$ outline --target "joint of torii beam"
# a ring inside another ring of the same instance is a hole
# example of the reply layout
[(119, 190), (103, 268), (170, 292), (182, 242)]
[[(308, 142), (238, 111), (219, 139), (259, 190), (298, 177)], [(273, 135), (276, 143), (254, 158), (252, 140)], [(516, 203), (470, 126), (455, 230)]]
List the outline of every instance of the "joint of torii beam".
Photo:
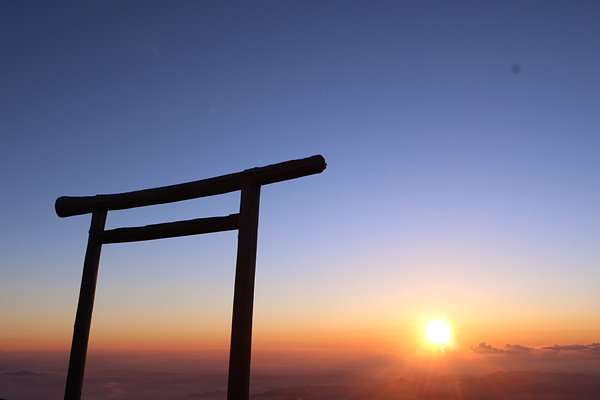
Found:
[[(142, 241), (232, 230), (238, 230), (238, 241), (231, 334), (227, 400), (248, 400), (249, 393), (252, 323), (260, 193), (260, 186), (320, 173), (326, 168), (326, 162), (320, 154), (311, 157), (245, 170), (241, 172), (181, 184), (116, 194), (105, 194), (83, 197), (61, 197), (56, 200), (55, 207), (58, 217), (65, 217), (90, 213), (92, 214), (72, 342), (64, 400), (80, 400), (81, 396), (95, 291), (102, 244)], [(104, 230), (108, 211), (119, 210), (181, 201), (239, 191), (241, 190), (240, 213), (227, 216), (204, 218), (135, 227), (129, 227)]]

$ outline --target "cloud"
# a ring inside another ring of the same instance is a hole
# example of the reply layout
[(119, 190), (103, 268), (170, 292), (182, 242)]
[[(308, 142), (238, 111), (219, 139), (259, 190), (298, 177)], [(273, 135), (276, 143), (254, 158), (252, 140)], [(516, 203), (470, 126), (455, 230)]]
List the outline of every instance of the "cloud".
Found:
[(59, 399), (63, 392), (65, 379), (64, 374), (39, 372), (21, 369), (16, 371), (0, 373), (0, 397), (8, 399)]
[(541, 348), (545, 350), (549, 350), (562, 351), (560, 350), (567, 351), (579, 351), (588, 349), (588, 346), (584, 345), (555, 345), (553, 346), (543, 347)]
[(476, 353), (484, 353), (489, 354), (504, 353), (504, 350), (499, 349), (495, 348), (490, 345), (486, 345), (486, 343), (485, 342), (481, 342), (477, 347), (471, 347), (471, 352)]
[(529, 354), (532, 348), (519, 345), (513, 345), (507, 344), (504, 348), (505, 352), (509, 354)]
[(504, 349), (499, 349), (486, 344), (486, 342), (481, 342), (475, 347), (470, 347), (471, 353), (484, 354), (502, 354), (502, 353), (514, 355), (532, 355), (530, 356), (546, 354), (549, 355), (561, 352), (567, 352), (570, 354), (578, 353), (594, 357), (600, 356), (600, 343), (593, 343), (585, 345), (578, 344), (568, 345), (557, 345), (541, 347), (528, 347), (516, 344), (513, 345), (509, 344), (505, 345)]
[(458, 354), (459, 352), (459, 348), (457, 347), (455, 347), (450, 344), (446, 344), (441, 348), (441, 352), (447, 354), (447, 355), (451, 355)]
[(557, 352), (563, 351), (574, 352), (590, 352), (594, 354), (600, 354), (600, 343), (593, 343), (588, 345), (556, 345), (552, 346), (542, 347), (543, 350), (549, 350)]
[(117, 397), (125, 393), (125, 391), (121, 388), (119, 383), (114, 382), (110, 382), (106, 384), (103, 387), (108, 389), (112, 392), (107, 396), (112, 397)]

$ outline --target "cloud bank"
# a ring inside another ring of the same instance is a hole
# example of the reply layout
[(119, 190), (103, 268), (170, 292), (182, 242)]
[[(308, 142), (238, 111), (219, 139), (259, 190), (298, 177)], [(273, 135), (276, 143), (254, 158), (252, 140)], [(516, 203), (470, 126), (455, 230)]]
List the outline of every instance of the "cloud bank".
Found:
[[(529, 347), (517, 344), (508, 344), (501, 349), (482, 342), (465, 350), (453, 347), (437, 353), (420, 354), (419, 352), (391, 353), (367, 357), (350, 358), (343, 355), (324, 352), (282, 352), (269, 354), (257, 352), (253, 362), (251, 382), (254, 393), (262, 393), (273, 387), (331, 386), (369, 387), (402, 379), (418, 382), (441, 376), (480, 376), (501, 371), (539, 371), (544, 373), (583, 374), (600, 376), (600, 343)], [(227, 388), (227, 352), (189, 352), (173, 353), (115, 353), (93, 354), (89, 357), (84, 386), (84, 397), (89, 400), (111, 399), (120, 400), (166, 400), (184, 397), (193, 393), (217, 393)], [(59, 400), (63, 398), (68, 354), (24, 353), (3, 352), (0, 358), (0, 397), (12, 400)]]

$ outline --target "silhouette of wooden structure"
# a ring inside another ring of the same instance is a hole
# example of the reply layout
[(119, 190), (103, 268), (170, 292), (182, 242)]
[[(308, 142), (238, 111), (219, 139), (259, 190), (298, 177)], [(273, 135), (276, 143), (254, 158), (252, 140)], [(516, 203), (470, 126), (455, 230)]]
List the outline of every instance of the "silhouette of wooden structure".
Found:
[[(227, 400), (245, 400), (249, 398), (249, 387), (253, 306), (260, 192), (261, 186), (323, 172), (326, 167), (324, 157), (318, 155), (310, 157), (246, 170), (240, 172), (181, 184), (117, 194), (82, 197), (61, 197), (56, 200), (55, 207), (58, 217), (64, 217), (92, 213), (91, 222), (76, 316), (64, 400), (80, 400), (81, 395), (100, 255), (102, 244), (132, 242), (233, 230), (238, 230), (238, 241), (231, 334)], [(205, 218), (143, 226), (104, 230), (107, 211), (118, 210), (168, 203), (228, 193), (241, 190), (240, 212), (228, 216)]]

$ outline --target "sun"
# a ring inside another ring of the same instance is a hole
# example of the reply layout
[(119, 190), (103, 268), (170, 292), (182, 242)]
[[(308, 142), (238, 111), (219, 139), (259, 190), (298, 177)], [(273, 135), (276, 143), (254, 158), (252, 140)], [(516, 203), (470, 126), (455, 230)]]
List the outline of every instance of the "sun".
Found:
[(425, 333), (427, 337), (432, 343), (437, 344), (442, 344), (449, 343), (450, 339), (451, 330), (448, 324), (441, 320), (436, 320), (429, 323), (426, 328)]

